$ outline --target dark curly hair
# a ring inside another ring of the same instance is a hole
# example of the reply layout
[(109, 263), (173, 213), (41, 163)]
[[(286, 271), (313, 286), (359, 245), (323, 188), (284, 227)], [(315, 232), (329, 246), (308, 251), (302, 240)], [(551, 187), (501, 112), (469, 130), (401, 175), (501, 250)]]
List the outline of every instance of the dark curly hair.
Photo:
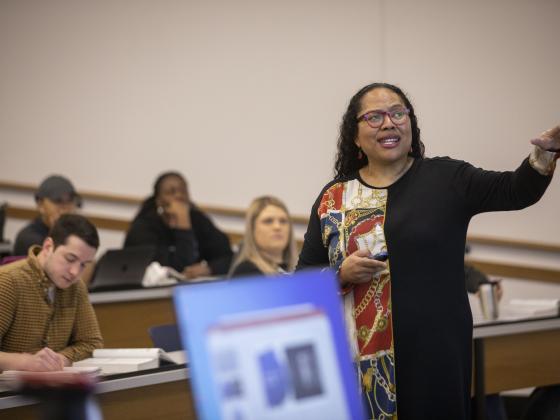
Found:
[(361, 102), (363, 97), (369, 92), (378, 88), (383, 88), (391, 90), (399, 96), (405, 105), (410, 111), (409, 116), (411, 124), (412, 138), (412, 149), (409, 155), (416, 158), (420, 158), (424, 156), (424, 151), (425, 147), (420, 138), (420, 130), (417, 123), (417, 119), (412, 104), (402, 90), (396, 86), (385, 83), (372, 83), (359, 90), (351, 99), (342, 120), (340, 127), (340, 133), (337, 145), (337, 153), (334, 170), (335, 172), (335, 179), (340, 179), (353, 173), (368, 164), (368, 160), (365, 154), (360, 158), (358, 157), (359, 149), (355, 143), (358, 133), (358, 123), (357, 116), (361, 109)]

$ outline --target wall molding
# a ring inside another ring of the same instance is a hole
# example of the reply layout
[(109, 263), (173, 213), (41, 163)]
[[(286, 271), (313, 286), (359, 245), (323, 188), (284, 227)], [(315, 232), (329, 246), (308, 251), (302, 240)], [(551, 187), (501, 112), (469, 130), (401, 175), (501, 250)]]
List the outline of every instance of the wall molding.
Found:
[[(560, 253), (560, 244), (534, 242), (500, 238), (475, 235), (468, 235), (468, 242), (474, 244), (529, 250), (554, 253)], [(79, 193), (85, 200), (89, 200), (117, 204), (123, 204), (139, 206), (144, 198), (133, 196), (80, 190)], [(243, 209), (210, 205), (199, 205), (203, 211), (212, 215), (239, 218), (243, 219), (247, 210)], [(128, 226), (128, 221), (105, 217), (95, 216), (91, 215), (90, 218), (95, 222), (98, 227), (113, 230), (127, 230)], [(8, 190), (33, 194), (37, 190), (38, 184), (31, 184), (0, 180), (0, 190)], [(10, 211), (13, 217), (30, 219), (36, 216), (24, 216), (29, 209), (17, 206), (13, 206)], [(294, 224), (306, 226), (308, 222), (308, 217), (299, 215), (292, 215), (292, 220)]]
[(551, 283), (556, 283), (560, 284), (560, 270), (556, 269), (546, 268), (531, 266), (525, 266), (508, 263), (485, 261), (468, 258), (468, 263), (473, 265), (474, 267), (487, 274), (493, 276), (511, 278), (518, 278), (526, 280), (533, 280)]
[[(468, 258), (468, 262), (489, 275), (533, 280), (556, 283), (560, 283), (560, 270), (530, 266), (524, 266), (507, 263), (486, 261)], [(87, 214), (83, 214), (88, 218), (100, 229), (105, 229), (126, 232), (130, 224), (130, 220)], [(30, 220), (38, 216), (37, 210), (25, 207), (8, 205), (7, 210), (7, 217), (17, 219)], [(495, 245), (503, 245), (504, 243), (511, 246), (510, 242), (488, 238), (478, 238), (469, 236), (468, 239), (470, 243), (481, 243)], [(243, 232), (238, 232), (226, 231), (225, 233), (229, 236), (232, 243), (239, 243), (243, 236)], [(543, 250), (550, 252), (557, 252), (556, 248), (547, 246), (542, 248), (535, 247), (523, 247), (525, 248)], [(513, 247), (521, 247), (522, 242), (515, 242)], [(298, 247), (301, 248), (302, 244), (302, 240), (297, 240)], [(216, 214), (206, 208), (202, 208), (210, 214)], [(244, 212), (238, 211), (241, 213), (239, 217), (244, 217)]]
[[(143, 201), (145, 197), (132, 196), (97, 192), (78, 190), (84, 200), (89, 200), (108, 203), (134, 205), (139, 206)], [(201, 205), (197, 203), (198, 207), (207, 213), (215, 215), (241, 218), (245, 217), (246, 209), (241, 209), (222, 206), (206, 205)], [(33, 196), (39, 185), (6, 181), (0, 181), (0, 190), (8, 190), (27, 193)], [(308, 218), (303, 216), (292, 216), (293, 222), (299, 224), (307, 224)]]

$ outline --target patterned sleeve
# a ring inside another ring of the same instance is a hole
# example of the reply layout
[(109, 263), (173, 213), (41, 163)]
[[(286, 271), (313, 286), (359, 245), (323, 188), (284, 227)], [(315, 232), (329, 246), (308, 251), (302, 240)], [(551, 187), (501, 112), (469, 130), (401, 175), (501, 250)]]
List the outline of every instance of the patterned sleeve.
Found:
[(90, 302), (87, 290), (84, 284), (81, 281), (77, 283), (77, 306), (72, 334), (69, 345), (59, 352), (73, 362), (90, 357), (94, 349), (103, 347), (103, 341), (96, 316), (93, 308)]

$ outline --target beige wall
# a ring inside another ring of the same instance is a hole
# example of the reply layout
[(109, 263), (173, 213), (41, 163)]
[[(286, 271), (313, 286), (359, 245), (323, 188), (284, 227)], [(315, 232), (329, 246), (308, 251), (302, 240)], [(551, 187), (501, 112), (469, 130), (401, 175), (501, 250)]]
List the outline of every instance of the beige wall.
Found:
[[(294, 214), (306, 215), (323, 184), (330, 180), (339, 119), (351, 95), (363, 85), (377, 79), (400, 84), (410, 95), (415, 105), (429, 155), (449, 155), (489, 169), (513, 169), (529, 151), (528, 139), (560, 121), (560, 57), (558, 51), (560, 4), (557, 0), (428, 1), (265, 1), (261, 0), (201, 2), (190, 1), (100, 0), (94, 2), (3, 0), (0, 5), (0, 179), (36, 183), (51, 171), (65, 173), (82, 189), (136, 195), (148, 194), (157, 172), (172, 168), (181, 170), (189, 179), (194, 198), (201, 203), (245, 208), (253, 196), (272, 192), (285, 200)], [(472, 224), (471, 233), (560, 244), (560, 190), (557, 178), (541, 203), (525, 212), (479, 216)]]

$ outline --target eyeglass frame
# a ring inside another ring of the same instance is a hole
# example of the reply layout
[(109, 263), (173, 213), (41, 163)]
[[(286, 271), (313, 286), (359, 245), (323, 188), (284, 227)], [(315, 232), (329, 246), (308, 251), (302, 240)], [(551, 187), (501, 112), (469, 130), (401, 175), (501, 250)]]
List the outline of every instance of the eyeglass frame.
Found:
[[(396, 125), (403, 125), (406, 121), (406, 119), (399, 123), (394, 121), (391, 114), (395, 112), (404, 112), (407, 117), (408, 117), (411, 111), (409, 108), (403, 107), (405, 108), (400, 108), (387, 111), (377, 110), (370, 111), (357, 118), (358, 122), (360, 121), (364, 121), (372, 128), (378, 128), (382, 126), (385, 120), (385, 117), (388, 116), (391, 122)], [(379, 114), (383, 115), (383, 119), (378, 126), (373, 126), (370, 122), (366, 117), (373, 113)]]

